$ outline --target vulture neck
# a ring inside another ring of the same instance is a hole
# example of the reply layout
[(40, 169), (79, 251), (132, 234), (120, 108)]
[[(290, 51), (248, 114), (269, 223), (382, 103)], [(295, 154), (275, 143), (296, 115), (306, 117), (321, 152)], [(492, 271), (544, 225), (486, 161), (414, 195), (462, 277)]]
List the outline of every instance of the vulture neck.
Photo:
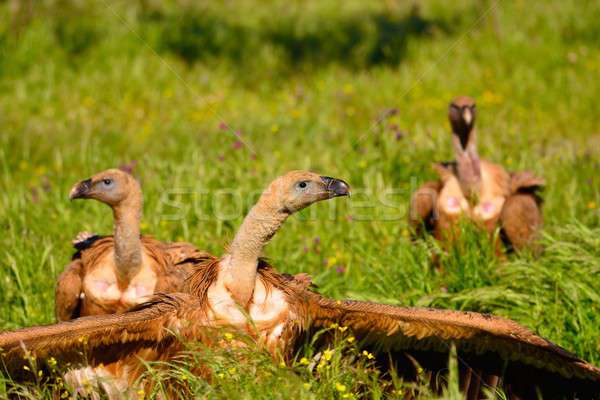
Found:
[(290, 214), (275, 207), (268, 196), (263, 195), (259, 201), (249, 212), (238, 231), (231, 245), (222, 265), (225, 270), (225, 285), (239, 305), (246, 308), (251, 300), (256, 282), (258, 262), (264, 247), (279, 229)]
[[(473, 128), (461, 135), (455, 131), (453, 137), (453, 141), (456, 163), (457, 161), (457, 177), (464, 194), (470, 198), (478, 195), (480, 190), (482, 177), (481, 172), (481, 165), (479, 156), (477, 150), (477, 138), (475, 128)], [(461, 136), (467, 139), (461, 141)]]
[(119, 280), (126, 282), (132, 278), (140, 270), (142, 263), (142, 245), (140, 235), (140, 224), (142, 205), (142, 201), (141, 194), (137, 195), (132, 195), (116, 206), (113, 207), (114, 223), (114, 260)]

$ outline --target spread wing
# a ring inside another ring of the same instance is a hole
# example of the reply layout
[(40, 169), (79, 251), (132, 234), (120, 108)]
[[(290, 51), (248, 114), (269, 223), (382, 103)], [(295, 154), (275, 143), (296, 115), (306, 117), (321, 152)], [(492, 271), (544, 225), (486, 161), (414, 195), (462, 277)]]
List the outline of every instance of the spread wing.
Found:
[(336, 324), (349, 327), (362, 345), (398, 355), (408, 354), (425, 365), (435, 366), (433, 359), (438, 359), (437, 369), (446, 369), (451, 346), (455, 346), (458, 355), (468, 369), (477, 371), (481, 375), (502, 376), (504, 387), (517, 393), (535, 394), (539, 386), (553, 394), (552, 390), (566, 390), (568, 394), (577, 393), (600, 393), (600, 369), (580, 359), (571, 353), (547, 340), (538, 336), (526, 328), (510, 320), (478, 313), (416, 308), (408, 308), (356, 301), (334, 301), (311, 293), (309, 311), (313, 328), (321, 329)]
[[(1, 364), (14, 379), (19, 379), (24, 373), (26, 351), (35, 356), (38, 362), (45, 362), (53, 356), (59, 364), (70, 363), (77, 364), (84, 363), (92, 365), (113, 363), (142, 349), (164, 350), (176, 340), (176, 335), (186, 338), (193, 336), (192, 332), (202, 320), (197, 314), (199, 307), (197, 298), (186, 294), (159, 294), (152, 300), (122, 314), (100, 315), (81, 318), (52, 325), (33, 327), (0, 333), (0, 354)], [(190, 324), (184, 321), (196, 322)]]

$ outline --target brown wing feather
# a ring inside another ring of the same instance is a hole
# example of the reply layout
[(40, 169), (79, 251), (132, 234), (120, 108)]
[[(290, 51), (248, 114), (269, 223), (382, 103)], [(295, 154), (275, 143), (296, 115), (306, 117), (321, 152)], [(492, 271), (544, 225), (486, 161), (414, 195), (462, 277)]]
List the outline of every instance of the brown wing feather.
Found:
[(178, 293), (166, 295), (158, 295), (152, 300), (137, 307), (126, 313), (85, 317), (52, 325), (27, 328), (14, 331), (0, 333), (0, 353), (2, 362), (12, 377), (19, 377), (23, 372), (25, 349), (39, 361), (44, 361), (53, 356), (63, 366), (65, 362), (95, 365), (101, 363), (106, 364), (118, 361), (142, 349), (159, 349), (170, 345), (175, 339), (174, 332), (188, 338), (188, 331), (198, 326), (188, 324), (183, 321), (201, 321), (196, 314), (199, 306), (195, 297), (185, 294)]
[(416, 308), (405, 308), (366, 302), (350, 301), (340, 302), (313, 295), (309, 311), (313, 326), (319, 328), (329, 327), (333, 323), (350, 327), (357, 336), (369, 343), (375, 343), (389, 351), (406, 351), (410, 350), (448, 352), (452, 342), (460, 352), (479, 354), (495, 354), (507, 362), (514, 361), (568, 378), (576, 378), (600, 382), (600, 370), (553, 343), (536, 335), (525, 327), (506, 319), (478, 313)]
[(82, 280), (83, 266), (81, 259), (77, 258), (67, 265), (65, 269), (58, 278), (55, 290), (55, 314), (58, 321), (65, 321), (79, 317), (81, 306)]
[(174, 242), (172, 243), (165, 243), (165, 250), (174, 265), (188, 264), (193, 265), (208, 259), (215, 258), (210, 254), (200, 250), (197, 247), (190, 243), (184, 242)]
[(186, 280), (190, 277), (198, 265), (204, 264), (208, 261), (216, 259), (216, 257), (206, 252), (200, 250), (195, 246), (189, 243), (183, 242), (177, 242), (173, 243), (163, 243), (163, 249), (170, 261), (170, 273), (165, 276), (158, 284), (156, 290), (158, 292), (164, 292), (183, 291), (184, 289)]
[(543, 217), (539, 202), (534, 194), (524, 193), (517, 193), (508, 197), (503, 207), (500, 219), (503, 239), (511, 246), (515, 249), (519, 250), (533, 244), (537, 238), (543, 222)]
[(529, 171), (519, 171), (511, 174), (511, 189), (512, 193), (516, 193), (525, 191), (531, 193), (533, 193), (541, 189), (545, 186), (545, 180), (542, 178), (535, 175)]
[(434, 226), (436, 215), (435, 205), (440, 191), (443, 185), (441, 181), (431, 181), (425, 183), (415, 191), (411, 197), (409, 213), (409, 223), (418, 235), (422, 234), (423, 227), (428, 232), (432, 231)]

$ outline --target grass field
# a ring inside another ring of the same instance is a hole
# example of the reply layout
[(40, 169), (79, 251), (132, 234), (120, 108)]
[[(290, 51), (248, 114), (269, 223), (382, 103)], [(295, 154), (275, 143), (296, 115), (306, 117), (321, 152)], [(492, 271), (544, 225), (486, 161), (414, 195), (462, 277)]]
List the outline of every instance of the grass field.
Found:
[[(389, 303), (484, 311), (512, 318), (592, 362), (600, 364), (600, 122), (598, 100), (600, 89), (600, 3), (596, 1), (387, 1), (301, 2), (242, 0), (199, 5), (186, 1), (49, 0), (17, 11), (7, 1), (0, 4), (0, 330), (53, 322), (53, 282), (73, 253), (69, 241), (81, 230), (110, 233), (112, 221), (109, 209), (97, 203), (67, 201), (70, 185), (100, 170), (133, 162), (145, 194), (143, 232), (164, 240), (186, 240), (220, 255), (258, 193), (276, 176), (292, 169), (309, 169), (347, 180), (354, 189), (354, 197), (316, 205), (290, 220), (265, 251), (280, 272), (310, 272), (322, 293), (339, 298), (369, 299)], [(405, 215), (411, 189), (435, 176), (429, 164), (452, 157), (446, 103), (458, 94), (472, 95), (478, 102), (481, 155), (512, 169), (529, 169), (546, 178), (544, 248), (542, 256), (512, 255), (504, 263), (493, 260), (488, 242), (475, 232), (465, 235), (458, 247), (445, 257), (445, 269), (435, 270), (430, 263), (433, 241), (411, 242)], [(185, 377), (200, 398), (378, 398), (402, 392), (384, 391), (366, 358), (362, 368), (336, 352), (327, 371), (311, 375), (300, 361), (296, 368), (283, 368), (259, 351), (240, 364), (240, 354), (202, 352), (218, 374), (213, 385), (186, 375), (186, 368), (169, 370)], [(31, 399), (44, 394), (31, 388)], [(8, 395), (0, 383), (0, 398)]]

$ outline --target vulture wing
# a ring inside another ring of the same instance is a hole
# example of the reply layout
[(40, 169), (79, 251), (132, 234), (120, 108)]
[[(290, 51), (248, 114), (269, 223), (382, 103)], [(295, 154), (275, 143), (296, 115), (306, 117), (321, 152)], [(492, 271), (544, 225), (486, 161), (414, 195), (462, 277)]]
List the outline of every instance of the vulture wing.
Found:
[[(122, 314), (101, 315), (85, 317), (52, 325), (26, 328), (14, 331), (0, 333), (0, 363), (14, 379), (19, 379), (24, 372), (23, 367), (27, 362), (25, 357), (29, 354), (35, 356), (38, 361), (43, 363), (51, 357), (55, 358), (60, 365), (67, 363), (79, 364), (84, 363), (92, 365), (107, 364), (118, 361), (142, 349), (151, 349), (160, 352), (176, 340), (176, 335), (186, 338), (192, 336), (191, 332), (202, 319), (198, 314), (200, 306), (196, 297), (181, 293), (156, 295), (154, 299)], [(189, 324), (184, 321), (193, 321), (197, 324)]]
[(165, 243), (165, 250), (174, 265), (186, 265), (190, 264), (193, 265), (207, 260), (215, 258), (215, 257), (206, 252), (200, 250), (195, 246), (186, 242)]
[(433, 231), (436, 215), (435, 205), (440, 191), (443, 185), (441, 181), (430, 181), (425, 183), (414, 192), (411, 197), (409, 213), (409, 221), (410, 225), (418, 235), (422, 234), (421, 230), (424, 228), (428, 232)]
[[(510, 395), (537, 398), (536, 392), (549, 393), (553, 399), (557, 393), (564, 393), (568, 396), (600, 393), (600, 369), (584, 361), (557, 345), (538, 336), (526, 328), (510, 320), (473, 312), (398, 307), (367, 302), (351, 301), (337, 301), (310, 294), (309, 311), (313, 329), (329, 328), (333, 323), (349, 327), (363, 346), (392, 353), (396, 370), (409, 376), (415, 365), (410, 360), (415, 360), (424, 368), (438, 372), (446, 369), (451, 347), (455, 345), (463, 374), (462, 384), (465, 392), (470, 391), (465, 386), (465, 372), (473, 372), (480, 377), (495, 377), (497, 384), (499, 379), (504, 390)], [(407, 362), (400, 366), (402, 359)]]
[(208, 261), (217, 259), (210, 254), (199, 250), (192, 244), (184, 242), (176, 242), (174, 243), (167, 243), (162, 245), (162, 250), (166, 255), (170, 266), (164, 275), (159, 281), (156, 288), (156, 292), (176, 292), (185, 290), (185, 282), (195, 269), (195, 267)]
[(79, 317), (81, 309), (82, 279), (83, 269), (83, 265), (80, 258), (76, 258), (68, 265), (58, 278), (55, 290), (55, 314), (58, 321), (67, 321)]
[(535, 240), (543, 222), (543, 218), (541, 209), (542, 199), (538, 193), (545, 186), (545, 180), (528, 171), (522, 171), (511, 174), (511, 194), (507, 199), (503, 207), (500, 219), (502, 230), (502, 234), (504, 241), (515, 249), (519, 250), (532, 244)]
[(55, 290), (55, 314), (58, 321), (65, 321), (80, 317), (81, 312), (84, 268), (84, 262), (82, 259), (82, 253), (88, 249), (92, 248), (96, 242), (100, 241), (104, 237), (87, 232), (80, 232), (72, 242), (77, 252), (73, 255), (71, 263), (66, 266), (64, 270), (58, 278)]
[(545, 179), (535, 176), (532, 172), (528, 171), (519, 171), (511, 174), (511, 189), (512, 193), (525, 192), (530, 193), (534, 193), (541, 189), (545, 186)]

